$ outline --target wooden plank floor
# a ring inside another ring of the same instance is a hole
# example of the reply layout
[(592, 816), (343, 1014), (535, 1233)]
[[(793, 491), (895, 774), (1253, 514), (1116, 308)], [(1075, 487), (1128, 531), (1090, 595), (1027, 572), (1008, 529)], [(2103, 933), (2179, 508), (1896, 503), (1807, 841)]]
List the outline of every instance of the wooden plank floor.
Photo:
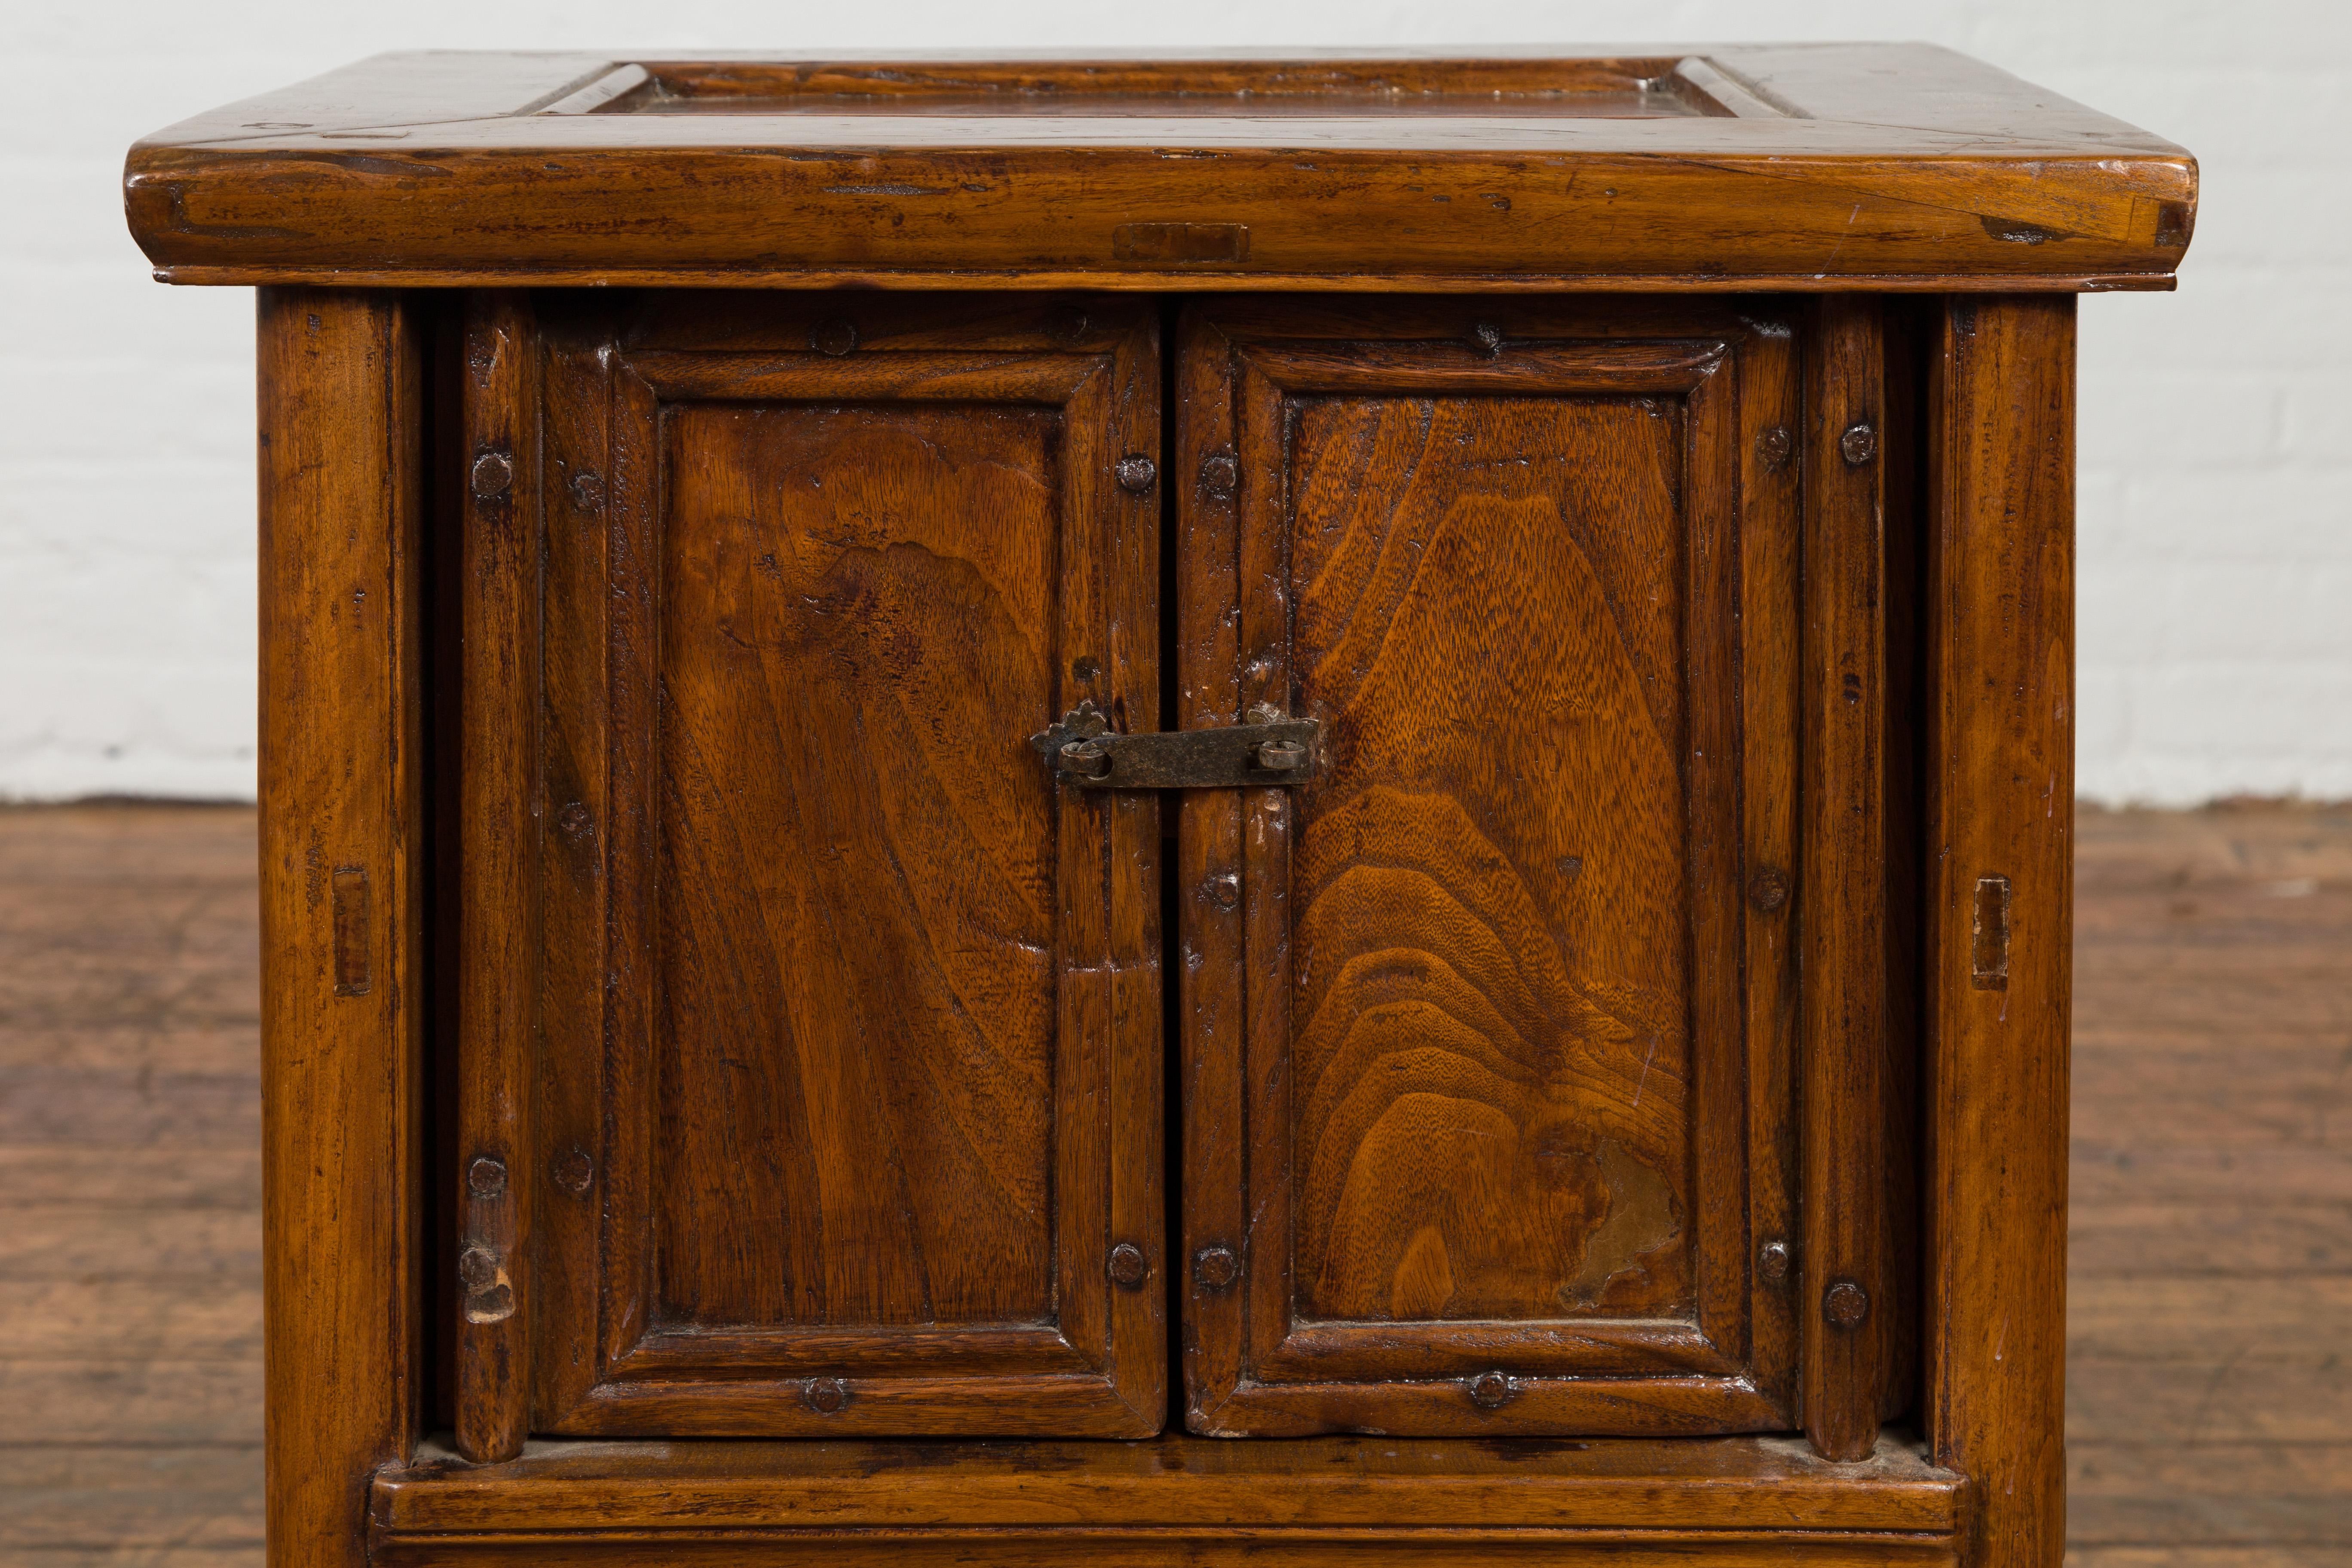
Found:
[(2352, 810), (2252, 809), (2180, 814), (2082, 813), (2079, 819), (2069, 1347), (2070, 1538), (2082, 1568), (2343, 1568), (2352, 1562)]
[[(2183, 814), (2083, 813), (2080, 837), (2072, 1336), (2073, 1552), (2075, 1568), (2317, 1568), (2352, 1563), (2352, 810), (2253, 808)], [(242, 1568), (260, 1563), (257, 953), (252, 814), (229, 808), (93, 806), (0, 810), (0, 1561), (58, 1568)]]

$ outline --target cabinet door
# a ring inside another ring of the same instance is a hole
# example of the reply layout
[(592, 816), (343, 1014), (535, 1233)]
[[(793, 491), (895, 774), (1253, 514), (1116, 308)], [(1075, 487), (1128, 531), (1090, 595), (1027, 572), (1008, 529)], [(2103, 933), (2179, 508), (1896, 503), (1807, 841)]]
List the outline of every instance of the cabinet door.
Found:
[(1299, 787), (1188, 795), (1176, 885), (1183, 926), (1184, 1343), (1191, 1426), (1223, 1435), (1723, 1432), (1790, 1427), (1798, 1334), (1787, 1274), (1796, 1171), (1790, 872), (1796, 826), (1800, 359), (1787, 321), (1708, 303), (1260, 300), (1196, 309), (1180, 343), (1180, 728), (1229, 724), (1263, 701), (1320, 722), (1321, 770)]
[(1138, 728), (1157, 727), (1159, 503), (1149, 462), (1160, 450), (1155, 315), (1122, 303), (731, 294), (606, 305), (541, 298), (545, 550), (541, 795), (543, 1037), (531, 1102), (516, 1112), (538, 1235), (520, 1256), (536, 1430), (567, 1434), (1150, 1434), (1162, 1426), (1165, 1382), (1158, 800), (1058, 790), (1026, 739), (1085, 698)]

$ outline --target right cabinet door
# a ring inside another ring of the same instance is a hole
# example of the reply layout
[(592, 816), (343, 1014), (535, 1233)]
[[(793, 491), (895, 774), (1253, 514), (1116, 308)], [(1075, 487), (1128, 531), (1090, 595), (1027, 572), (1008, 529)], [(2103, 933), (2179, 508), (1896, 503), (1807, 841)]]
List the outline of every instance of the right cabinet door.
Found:
[(1263, 701), (1321, 723), (1321, 770), (1300, 787), (1188, 795), (1180, 845), (1185, 1363), (1190, 1426), (1212, 1434), (1645, 1434), (1778, 1430), (1797, 1426), (1798, 964), (1792, 890), (1799, 822), (1804, 321), (1771, 302), (1262, 300), (1194, 307), (1181, 329), (1176, 488), (1181, 726), (1229, 725)]

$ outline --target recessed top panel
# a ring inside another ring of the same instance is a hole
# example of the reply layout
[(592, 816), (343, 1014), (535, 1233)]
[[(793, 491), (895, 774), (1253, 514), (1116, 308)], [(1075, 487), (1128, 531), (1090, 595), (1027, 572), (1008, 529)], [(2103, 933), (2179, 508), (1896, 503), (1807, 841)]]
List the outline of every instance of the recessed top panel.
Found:
[(541, 112), (753, 116), (807, 115), (1106, 118), (1493, 116), (1633, 119), (1733, 114), (1764, 108), (1744, 92), (1707, 90), (1724, 79), (1696, 60), (1660, 58), (1630, 59), (1072, 62), (861, 65), (656, 62), (625, 65)]

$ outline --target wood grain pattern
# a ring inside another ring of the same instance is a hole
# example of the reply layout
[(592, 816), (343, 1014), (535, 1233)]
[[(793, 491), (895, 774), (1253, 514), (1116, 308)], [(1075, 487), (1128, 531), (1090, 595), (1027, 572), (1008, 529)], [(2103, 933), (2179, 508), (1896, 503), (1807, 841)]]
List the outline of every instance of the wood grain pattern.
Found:
[[(263, 1156), (268, 1521), (279, 1568), (359, 1562), (365, 1477), (410, 1455), (419, 1396), (419, 1111), (417, 540), (422, 520), (422, 343), (414, 318), (399, 298), (364, 292), (273, 289), (259, 299), (261, 719), (260, 769)], [(372, 889), (365, 993), (337, 992), (331, 877), (345, 867), (366, 871)]]
[[(606, 1196), (602, 1160), (606, 1085), (605, 996), (622, 958), (610, 942), (611, 885), (604, 855), (614, 835), (608, 763), (613, 641), (608, 619), (610, 534), (604, 507), (613, 479), (614, 374), (601, 303), (542, 295), (534, 301), (541, 384), (540, 500), (543, 540), (536, 809), (542, 824), (538, 952), (542, 1070), (537, 1075), (530, 1180), (537, 1199), (532, 1222), (545, 1257), (568, 1260), (593, 1256)], [(531, 1279), (532, 1421), (542, 1429), (577, 1393), (581, 1371), (595, 1364), (599, 1284), (591, 1269), (554, 1267)]]
[[(1326, 765), (1305, 790), (1187, 800), (1187, 878), (1208, 877), (1188, 909), (1188, 963), (1239, 942), (1246, 1021), (1192, 1012), (1187, 1082), (1192, 1245), (1223, 1246), (1242, 1261), (1239, 1285), (1195, 1287), (1192, 1403), (1195, 1430), (1622, 1431), (1775, 1422), (1748, 1372), (1748, 1066), (1737, 984), (1741, 884), (1731, 645), (1741, 442), (1753, 439), (1719, 377), (1747, 326), (1714, 313), (1519, 310), (1490, 321), (1435, 306), (1353, 310), (1271, 305), (1202, 311), (1188, 333), (1182, 468), (1207, 474), (1232, 453), (1232, 501), (1199, 488), (1183, 611), (1188, 720), (1218, 688), (1322, 721)], [(1207, 1144), (1248, 1126), (1247, 1183)]]
[(1877, 300), (1843, 296), (1822, 302), (1811, 353), (1806, 461), (1805, 766), (1802, 898), (1804, 942), (1804, 1228), (1798, 1303), (1803, 1328), (1805, 1429), (1824, 1458), (1858, 1458), (1876, 1439), (1891, 1331), (1908, 1333), (1894, 1295), (1890, 1170), (1898, 1159), (1887, 1112), (1895, 1037), (1887, 974), (1890, 707), (1902, 700), (1890, 682), (1885, 480), (1890, 448), (1908, 435), (1888, 426), (1884, 320)]
[[(565, 481), (576, 527), (598, 518), (605, 542), (566, 544), (565, 581), (584, 584), (600, 547), (610, 592), (562, 636), (578, 669), (551, 689), (551, 732), (569, 739), (568, 777), (584, 776), (583, 741), (604, 738), (602, 822), (579, 785), (569, 866), (548, 873), (570, 930), (588, 941), (603, 898), (616, 976), (601, 1015), (567, 1006), (566, 1038), (611, 1040), (597, 1107), (573, 1090), (558, 1162), (559, 1268), (602, 1279), (591, 1355), (549, 1364), (548, 1426), (572, 1432), (1005, 1431), (1129, 1435), (1158, 1427), (1159, 1296), (1108, 1276), (1115, 1245), (1160, 1258), (1155, 802), (1057, 795), (1024, 739), (1086, 694), (1133, 726), (1156, 723), (1156, 507), (1113, 479), (1121, 455), (1150, 448), (1158, 386), (1149, 317), (1122, 307), (936, 305), (906, 312), (779, 300), (763, 315), (672, 300), (651, 304), (627, 332), (608, 314), (601, 347), (569, 328), (549, 419), (576, 451), (611, 407), (600, 482)], [(564, 1336), (580, 1343), (587, 1299), (574, 1290)]]
[[(1990, 1568), (2045, 1568), (2061, 1559), (2063, 1524), (2063, 1351), (2073, 802), (2073, 585), (2074, 311), (2071, 302), (1963, 297), (1947, 304), (1930, 365), (1931, 535), (1928, 950), (1929, 1142), (1926, 1426), (1938, 1458), (1969, 1473), (1979, 1488), (1971, 1560)], [(2005, 877), (2014, 891), (2004, 986), (1976, 985), (1972, 910), (1981, 879)]]
[(1524, 1527), (1689, 1531), (1854, 1530), (1940, 1533), (1958, 1524), (1962, 1489), (1956, 1476), (1924, 1464), (1914, 1448), (1890, 1436), (1863, 1466), (1824, 1464), (1795, 1438), (1749, 1438), (1501, 1443), (1333, 1437), (1244, 1444), (1169, 1434), (1144, 1443), (895, 1444), (865, 1442), (682, 1443), (625, 1457), (578, 1445), (551, 1445), (499, 1467), (461, 1468), (429, 1449), (411, 1469), (389, 1471), (373, 1488), (376, 1529), (389, 1536), (528, 1531), (634, 1530), (681, 1539), (697, 1532), (799, 1528), (1074, 1527), (1325, 1530), (1411, 1524), (1425, 1530)]
[[(390, 56), (168, 129), (133, 147), (124, 178), (132, 232), (164, 275), (179, 281), (249, 282), (331, 272), (404, 282), (1011, 288), (1877, 289), (2168, 287), (2194, 226), (2196, 165), (2180, 149), (1952, 53), (1922, 46), (1728, 47), (1624, 61), (1524, 49), (1452, 60), (1375, 56), (1023, 60)], [(1226, 235), (1207, 250), (1119, 243), (1137, 223)], [(582, 216), (620, 206), (626, 225)]]
[(539, 350), (527, 299), (496, 293), (469, 297), (463, 323), (459, 437), (462, 481), (457, 607), (462, 665), (457, 685), (457, 1170), (446, 1173), (457, 1204), (455, 1425), (459, 1449), (476, 1462), (512, 1458), (530, 1428), (530, 1282), (537, 1164), (530, 1116), (541, 1068), (539, 1047), (540, 678), (542, 539), (540, 510)]
[(1802, 767), (1799, 743), (1804, 703), (1801, 616), (1804, 355), (1798, 329), (1801, 313), (1756, 310), (1749, 316), (1756, 329), (1737, 362), (1744, 426), (1756, 433), (1740, 444), (1740, 805), (1745, 857), (1743, 984), (1749, 1079), (1748, 1130), (1749, 1238), (1759, 1287), (1753, 1294), (1753, 1361), (1762, 1387), (1796, 1389), (1801, 1348), (1800, 1234), (1802, 1140), (1789, 1138), (1786, 1110), (1800, 1101), (1802, 927), (1798, 898)]
[[(908, 405), (828, 408), (704, 404), (681, 406), (665, 421), (660, 894), (664, 1062), (655, 1241), (663, 1327), (1042, 1324), (1052, 1314), (1051, 1136), (1055, 839), (1050, 799), (1005, 731), (1051, 715), (1055, 410)], [(772, 1215), (783, 1229), (774, 1244), (749, 1243), (746, 1225)], [(997, 738), (996, 752), (969, 754), (974, 734)]]
[[(1672, 476), (1681, 458), (1681, 419), (1661, 408), (1493, 397), (1307, 401), (1291, 416), (1292, 658), (1300, 704), (1328, 725), (1327, 763), (1294, 841), (1292, 938), (1299, 967), (1292, 1047), (1303, 1155), (1294, 1200), (1296, 1310), (1323, 1321), (1550, 1320), (1564, 1314), (1681, 1319), (1696, 1309), (1685, 1191), (1688, 962), (1681, 941), (1686, 849), (1672, 820), (1617, 805), (1679, 793), (1679, 539)], [(1557, 781), (1529, 799), (1525, 780)]]
[(1433, 1568), (1482, 1568), (1487, 1564), (1609, 1564), (1611, 1568), (1779, 1568), (1793, 1559), (1843, 1568), (1949, 1568), (1956, 1563), (1951, 1536), (1782, 1532), (1639, 1532), (1613, 1530), (1423, 1531), (1409, 1529), (1276, 1531), (1222, 1528), (1098, 1532), (1081, 1530), (793, 1531), (675, 1540), (621, 1532), (425, 1538), (391, 1542), (374, 1561), (404, 1568), (484, 1568), (490, 1564), (631, 1563), (657, 1549), (664, 1563), (795, 1565), (820, 1551), (828, 1563), (908, 1568), (1026, 1568), (1030, 1564), (1108, 1564), (1118, 1568), (1158, 1568), (1172, 1561), (1207, 1568), (1246, 1568), (1273, 1560), (1304, 1568), (1371, 1568), (1404, 1558)]

